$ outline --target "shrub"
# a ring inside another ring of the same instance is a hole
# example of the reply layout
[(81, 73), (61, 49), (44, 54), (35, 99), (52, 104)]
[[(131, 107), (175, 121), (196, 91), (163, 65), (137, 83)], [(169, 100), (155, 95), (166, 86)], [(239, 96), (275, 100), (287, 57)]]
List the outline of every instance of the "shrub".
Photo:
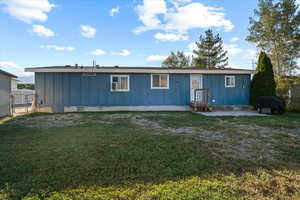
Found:
[(262, 96), (276, 96), (276, 85), (275, 81), (274, 76), (273, 66), (270, 59), (265, 52), (261, 52), (259, 58), (257, 68), (257, 72), (254, 76), (251, 83), (250, 94), (250, 103), (255, 106), (257, 97)]

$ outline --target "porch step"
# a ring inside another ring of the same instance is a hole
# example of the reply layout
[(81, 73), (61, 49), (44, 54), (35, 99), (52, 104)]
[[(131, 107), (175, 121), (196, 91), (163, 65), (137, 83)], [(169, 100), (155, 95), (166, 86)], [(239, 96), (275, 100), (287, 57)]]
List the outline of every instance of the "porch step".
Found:
[(193, 103), (190, 105), (195, 112), (210, 112), (212, 111), (211, 107), (210, 107), (206, 104), (197, 104)]

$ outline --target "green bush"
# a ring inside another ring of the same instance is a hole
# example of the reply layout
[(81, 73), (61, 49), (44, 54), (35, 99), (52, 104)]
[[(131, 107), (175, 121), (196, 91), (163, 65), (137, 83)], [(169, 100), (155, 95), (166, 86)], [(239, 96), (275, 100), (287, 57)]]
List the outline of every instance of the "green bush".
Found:
[(276, 96), (276, 85), (275, 81), (274, 76), (273, 66), (270, 59), (265, 52), (261, 52), (259, 58), (257, 68), (257, 72), (254, 76), (251, 83), (250, 94), (250, 103), (255, 106), (257, 97), (262, 96)]

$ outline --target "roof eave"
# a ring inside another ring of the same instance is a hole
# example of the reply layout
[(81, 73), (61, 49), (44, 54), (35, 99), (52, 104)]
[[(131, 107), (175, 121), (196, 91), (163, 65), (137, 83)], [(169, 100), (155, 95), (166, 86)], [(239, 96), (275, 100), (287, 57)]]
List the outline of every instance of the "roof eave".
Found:
[(133, 69), (127, 68), (123, 68), (119, 67), (121, 68), (25, 68), (25, 72), (34, 72), (49, 73), (53, 72), (66, 73), (82, 73), (86, 72), (101, 73), (151, 73), (163, 73), (186, 74), (252, 74), (256, 71), (251, 70), (237, 69), (214, 69), (216, 70), (208, 69), (209, 70), (203, 69), (171, 69), (173, 68), (168, 69), (164, 69), (144, 68), (146, 69), (140, 68), (131, 68)]
[(19, 78), (17, 76), (2, 70), (0, 70), (0, 74), (1, 73), (5, 75), (9, 76), (13, 78)]

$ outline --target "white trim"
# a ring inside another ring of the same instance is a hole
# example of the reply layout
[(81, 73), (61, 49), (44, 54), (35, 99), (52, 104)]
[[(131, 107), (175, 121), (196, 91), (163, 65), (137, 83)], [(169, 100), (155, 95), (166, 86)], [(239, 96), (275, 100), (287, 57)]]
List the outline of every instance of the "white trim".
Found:
[[(236, 79), (235, 81), (235, 76), (225, 76), (225, 80), (224, 78), (225, 82), (225, 88), (235, 88), (235, 87), (236, 83), (235, 85)], [(226, 79), (228, 78), (233, 78), (233, 85), (227, 85)]]
[(184, 106), (185, 105), (181, 106), (110, 106), (112, 107), (105, 106), (101, 107), (103, 106), (68, 106), (64, 107), (64, 112), (98, 112), (117, 111), (189, 111), (191, 110), (189, 106), (188, 105)]
[[(127, 75), (114, 74), (110, 76), (110, 91), (113, 92), (129, 92), (130, 90), (130, 77), (131, 76)], [(126, 77), (127, 79), (128, 89), (124, 89), (114, 90), (112, 89), (113, 77)]]
[(200, 77), (200, 89), (204, 88), (203, 87), (203, 75), (197, 74), (199, 75), (190, 75), (190, 101), (192, 102), (194, 99), (191, 97), (195, 95), (193, 94), (192, 96), (193, 91), (192, 93), (192, 78), (195, 77)]
[[(161, 74), (151, 74), (151, 89), (169, 89), (169, 74), (163, 74), (159, 73)], [(167, 82), (168, 86), (166, 87), (153, 87), (153, 75), (159, 75), (159, 76), (163, 75), (167, 75)]]
[(122, 67), (116, 68), (108, 68), (104, 67), (96, 68), (89, 67), (79, 68), (70, 68), (66, 67), (64, 68), (25, 68), (25, 72), (57, 72), (66, 73), (70, 72), (77, 73), (87, 72), (102, 73), (135, 73), (140, 74), (138, 73), (163, 74), (252, 74), (256, 71), (252, 70), (239, 70), (225, 69), (221, 70), (217, 69), (216, 70), (190, 69), (158, 69), (150, 68), (152, 69), (146, 68), (145, 69), (139, 68), (135, 68), (129, 69), (131, 68), (126, 68), (122, 69)]

